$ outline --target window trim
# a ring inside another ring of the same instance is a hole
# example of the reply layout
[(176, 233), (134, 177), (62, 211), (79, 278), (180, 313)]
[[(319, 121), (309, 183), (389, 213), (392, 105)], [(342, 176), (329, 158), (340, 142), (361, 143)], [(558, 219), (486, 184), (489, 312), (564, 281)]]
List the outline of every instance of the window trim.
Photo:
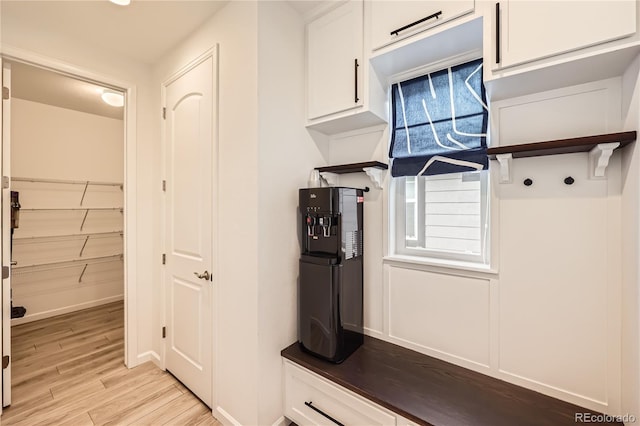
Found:
[(389, 255), (383, 257), (383, 264), (406, 269), (414, 269), (424, 271), (463, 276), (470, 276), (478, 278), (497, 278), (499, 275), (498, 270), (491, 265), (478, 264), (467, 262), (430, 258), (419, 258), (411, 256), (399, 255)]
[[(409, 239), (415, 241), (418, 247), (424, 244), (424, 235), (418, 231), (424, 227), (424, 211), (420, 207), (418, 194), (423, 193), (424, 189), (424, 181), (416, 178), (414, 190), (414, 196), (413, 200), (414, 204), (414, 216), (415, 238), (407, 238), (405, 232), (405, 241)], [(406, 229), (406, 215), (404, 215), (404, 229)], [(403, 194), (404, 199), (406, 204), (406, 194)], [(402, 188), (406, 190), (406, 185)]]

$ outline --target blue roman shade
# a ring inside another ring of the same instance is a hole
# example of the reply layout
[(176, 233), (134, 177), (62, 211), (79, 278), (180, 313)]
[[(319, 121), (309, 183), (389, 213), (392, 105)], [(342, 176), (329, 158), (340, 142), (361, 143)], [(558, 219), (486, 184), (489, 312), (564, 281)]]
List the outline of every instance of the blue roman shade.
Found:
[(392, 121), (390, 155), (393, 159), (392, 168), (392, 177), (443, 174), (487, 169), (488, 165), (486, 150), (486, 137), (488, 121), (488, 112), (482, 75), (482, 59), (479, 59), (392, 85)]

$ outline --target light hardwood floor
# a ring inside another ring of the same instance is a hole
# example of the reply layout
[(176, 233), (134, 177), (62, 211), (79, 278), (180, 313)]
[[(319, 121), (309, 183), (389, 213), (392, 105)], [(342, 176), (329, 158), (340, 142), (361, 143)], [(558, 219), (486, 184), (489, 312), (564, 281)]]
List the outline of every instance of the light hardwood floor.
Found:
[(124, 365), (124, 324), (123, 302), (118, 302), (43, 320), (12, 327), (12, 405), (5, 409), (0, 420), (3, 425), (155, 425), (221, 425), (212, 417), (210, 409), (189, 392), (179, 381), (150, 362), (129, 370)]

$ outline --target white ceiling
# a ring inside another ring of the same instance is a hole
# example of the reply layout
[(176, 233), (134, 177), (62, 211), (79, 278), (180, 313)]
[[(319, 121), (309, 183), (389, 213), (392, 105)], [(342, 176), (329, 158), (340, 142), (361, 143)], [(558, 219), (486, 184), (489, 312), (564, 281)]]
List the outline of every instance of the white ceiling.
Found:
[[(43, 34), (53, 34), (79, 40), (84, 44), (147, 64), (155, 64), (167, 53), (225, 5), (230, 0), (133, 0), (128, 7), (118, 6), (106, 0), (75, 0), (71, 1), (49, 0), (0, 0), (0, 28), (19, 27), (26, 29), (32, 28)], [(28, 65), (15, 63), (12, 75), (13, 97), (115, 118), (122, 118), (122, 108), (114, 108), (103, 103), (99, 96), (99, 86)], [(286, 0), (301, 16), (308, 16), (323, 3), (337, 0)]]
[(289, 0), (289, 4), (300, 14), (304, 16), (308, 15), (312, 11), (318, 7), (323, 3), (330, 1), (336, 1), (334, 0)]
[(57, 1), (1, 0), (0, 7), (2, 23), (13, 22), (46, 33), (60, 34), (82, 42), (98, 49), (103, 49), (149, 64), (154, 64), (166, 53), (191, 33), (226, 4), (228, 0), (191, 1), (187, 0), (155, 1), (151, 0), (132, 0), (131, 4), (125, 7), (116, 5), (106, 0), (95, 1), (89, 0)]
[(124, 108), (110, 106), (103, 102), (100, 97), (103, 87), (58, 73), (17, 62), (11, 62), (11, 85), (12, 97), (98, 115), (122, 120)]
[[(123, 57), (148, 64), (154, 63), (225, 5), (229, 0), (188, 1), (184, 0), (161, 1), (133, 0), (130, 6), (124, 7), (118, 6), (106, 0), (46, 1), (12, 0), (0, 0), (1, 28), (13, 27), (32, 28), (44, 34), (52, 34), (78, 40), (96, 49), (111, 52)], [(110, 107), (100, 99), (100, 86), (46, 70), (15, 62), (12, 66), (12, 89), (14, 97), (113, 118), (123, 119), (123, 108)], [(6, 23), (15, 24), (9, 27)]]

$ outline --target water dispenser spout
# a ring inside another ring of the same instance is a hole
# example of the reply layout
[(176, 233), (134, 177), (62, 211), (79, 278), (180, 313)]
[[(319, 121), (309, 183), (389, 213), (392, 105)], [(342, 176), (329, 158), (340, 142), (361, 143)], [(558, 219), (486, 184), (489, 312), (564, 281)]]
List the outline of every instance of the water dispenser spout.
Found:
[(324, 217), (324, 220), (322, 224), (323, 231), (323, 235), (326, 239), (326, 237), (330, 237), (330, 234), (332, 222), (331, 217)]
[(307, 234), (310, 238), (315, 236), (315, 218), (311, 216), (307, 216), (306, 218), (307, 228)]

